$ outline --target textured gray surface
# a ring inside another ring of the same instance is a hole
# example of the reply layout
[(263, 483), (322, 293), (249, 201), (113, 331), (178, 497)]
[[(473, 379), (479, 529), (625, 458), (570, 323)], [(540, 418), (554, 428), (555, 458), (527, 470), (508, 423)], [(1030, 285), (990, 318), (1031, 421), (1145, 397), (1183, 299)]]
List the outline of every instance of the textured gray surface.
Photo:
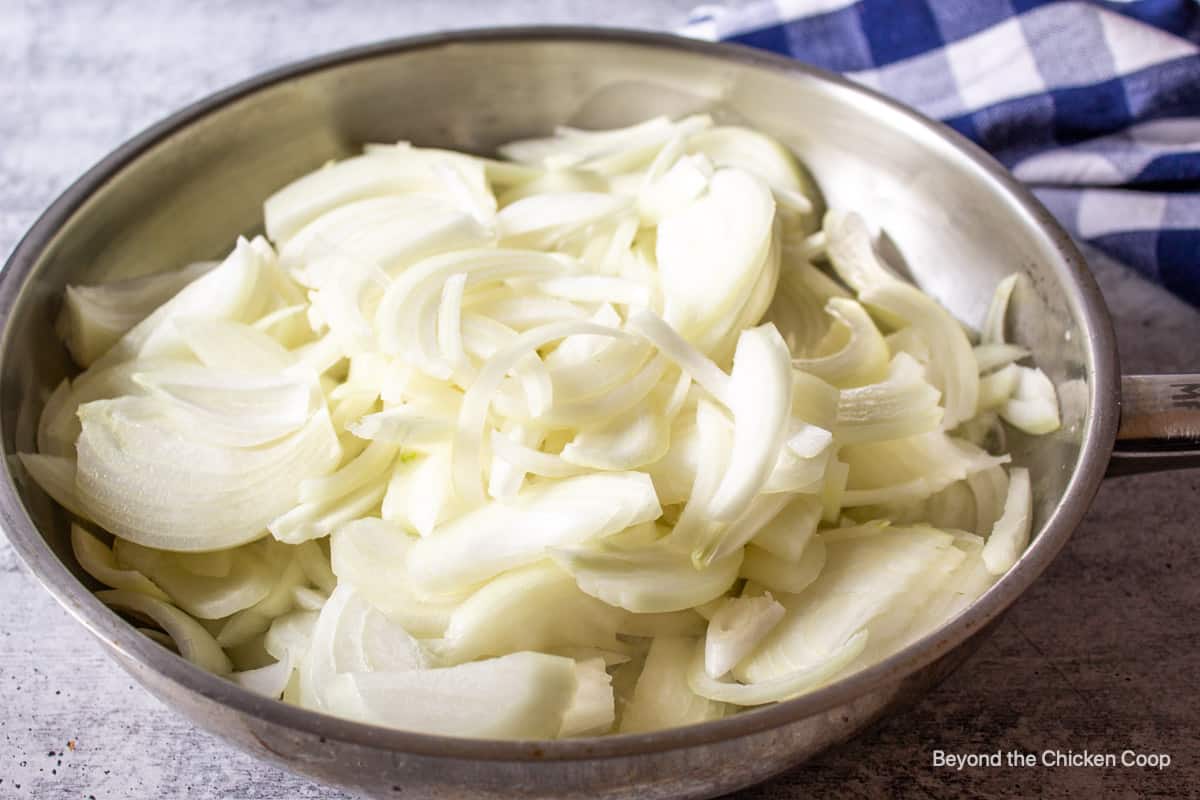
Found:
[[(1023, 796), (1186, 797), (1200, 792), (1200, 676), (1200, 597), (1195, 572), (1200, 555), (1200, 471), (1111, 481), (1104, 486), (1085, 524), (1055, 563), (968, 664), (918, 707), (836, 751), (743, 797), (791, 799), (815, 795), (1001, 797)], [(123, 139), (188, 101), (268, 67), (345, 45), (447, 27), (536, 22), (570, 22), (668, 27), (679, 25), (693, 1), (537, 2), (275, 3), (89, 2), (0, 0), (0, 254), (7, 254), (37, 215), (74, 177)], [(260, 764), (197, 731), (137, 688), (22, 571), (6, 543), (0, 541), (0, 798), (338, 798), (340, 794)], [(1200, 314), (1116, 265), (1094, 264), (1117, 321), (1125, 371), (1200, 370)], [(1174, 763), (1162, 772), (1133, 768), (974, 768), (961, 772), (932, 766), (932, 752), (1063, 751), (1119, 752), (1125, 749), (1170, 753)]]

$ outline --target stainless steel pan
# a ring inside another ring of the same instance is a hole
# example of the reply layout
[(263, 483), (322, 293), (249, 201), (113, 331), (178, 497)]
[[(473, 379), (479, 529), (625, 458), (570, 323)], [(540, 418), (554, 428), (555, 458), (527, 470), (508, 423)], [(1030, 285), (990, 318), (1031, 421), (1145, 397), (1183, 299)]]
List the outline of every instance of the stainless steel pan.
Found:
[(546, 131), (556, 123), (614, 127), (657, 114), (705, 111), (770, 132), (805, 159), (829, 204), (855, 208), (884, 227), (890, 248), (917, 281), (965, 321), (979, 323), (995, 282), (1016, 269), (1030, 278), (1014, 299), (1012, 335), (1030, 348), (1060, 389), (1063, 430), (1043, 438), (1012, 437), (1014, 457), (1034, 474), (1037, 535), (1018, 565), (955, 621), (880, 664), (798, 699), (715, 722), (652, 734), (569, 741), (512, 743), (441, 738), (356, 724), (266, 700), (194, 667), (141, 635), (96, 600), (70, 554), (65, 516), (7, 460), (0, 486), (0, 513), (6, 533), (32, 573), (150, 691), (204, 727), (254, 754), (309, 776), (380, 797), (515, 798), (711, 797), (761, 780), (855, 734), (880, 716), (921, 695), (962, 661), (1001, 614), (1047, 566), (1081, 519), (1104, 474), (1200, 465), (1200, 376), (1120, 377), (1113, 332), (1104, 303), (1080, 255), (1042, 207), (987, 155), (948, 129), (868, 91), (793, 61), (753, 51), (650, 34), (569, 29), (513, 29), (416, 38), (347, 51), (269, 73), (186, 108), (113, 152), (62, 195), (20, 243), (0, 278), (0, 427), (5, 455), (33, 449), (36, 420), (47, 393), (70, 369), (51, 327), (64, 284), (142, 274), (221, 254), (259, 219), (261, 200), (288, 180), (372, 141), (398, 140), (484, 152), (505, 140)]

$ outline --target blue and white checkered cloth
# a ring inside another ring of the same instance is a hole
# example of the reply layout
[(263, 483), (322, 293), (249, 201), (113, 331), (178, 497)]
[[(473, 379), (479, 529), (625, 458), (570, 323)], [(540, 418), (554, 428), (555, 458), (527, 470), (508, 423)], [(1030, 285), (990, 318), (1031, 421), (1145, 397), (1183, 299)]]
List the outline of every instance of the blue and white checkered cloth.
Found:
[(1196, 0), (1128, 0), (1121, 2), (1066, 0), (760, 0), (754, 6), (732, 10), (716, 6), (699, 8), (685, 32), (696, 37), (732, 41), (782, 53), (843, 74), (941, 120), (984, 147), (1026, 183), (1076, 238), (1126, 263), (1200, 307), (1200, 2)]

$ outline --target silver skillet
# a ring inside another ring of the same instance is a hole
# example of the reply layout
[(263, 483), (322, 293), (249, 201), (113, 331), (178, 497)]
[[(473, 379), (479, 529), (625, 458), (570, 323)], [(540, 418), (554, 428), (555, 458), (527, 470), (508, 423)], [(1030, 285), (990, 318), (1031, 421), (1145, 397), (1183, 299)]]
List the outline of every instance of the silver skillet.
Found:
[(5, 455), (32, 450), (37, 417), (46, 394), (71, 368), (51, 328), (64, 284), (138, 275), (220, 255), (261, 216), (261, 200), (281, 185), (326, 161), (351, 154), (366, 142), (399, 140), (486, 153), (500, 142), (547, 131), (558, 123), (608, 128), (653, 116), (703, 111), (774, 134), (804, 159), (829, 204), (855, 208), (887, 231), (886, 247), (919, 284), (966, 322), (979, 324), (996, 281), (1017, 269), (1029, 277), (1013, 302), (1010, 336), (1030, 348), (1060, 389), (1063, 430), (1043, 438), (1011, 437), (1015, 461), (1032, 469), (1037, 536), (1016, 567), (960, 616), (929, 636), (875, 666), (800, 698), (715, 722), (651, 734), (566, 741), (506, 742), (443, 738), (352, 723), (267, 700), (197, 668), (151, 641), (98, 602), (70, 553), (66, 518), (6, 460), (0, 487), (0, 513), (5, 531), (29, 569), (141, 685), (200, 725), (253, 754), (306, 775), (373, 796), (472, 798), (707, 798), (765, 779), (860, 731), (881, 716), (918, 698), (962, 662), (1065, 544), (1105, 475), (1200, 465), (1200, 376), (1120, 377), (1113, 331), (1103, 300), (1079, 253), (1043, 208), (990, 157), (947, 128), (828, 73), (761, 52), (646, 33), (534, 27), (419, 37), (344, 51), (264, 74), (186, 108), (121, 146), (70, 187), (35, 224), (0, 273), (0, 428)]

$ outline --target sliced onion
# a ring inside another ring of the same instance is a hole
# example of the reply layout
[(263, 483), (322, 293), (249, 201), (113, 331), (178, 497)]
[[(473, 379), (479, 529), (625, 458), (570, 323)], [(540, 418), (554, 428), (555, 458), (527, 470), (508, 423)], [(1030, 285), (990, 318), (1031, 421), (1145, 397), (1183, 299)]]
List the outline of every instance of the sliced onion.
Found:
[(1010, 399), (1016, 390), (1020, 379), (1020, 368), (1016, 365), (1011, 363), (988, 375), (981, 377), (979, 384), (979, 390), (978, 411), (983, 412), (990, 411), (1004, 406)]
[(209, 632), (191, 617), (168, 603), (143, 593), (122, 589), (114, 589), (97, 592), (97, 598), (112, 608), (135, 613), (151, 620), (161, 627), (172, 640), (181, 656), (207, 670), (219, 674), (229, 674), (233, 669), (228, 658)]
[(821, 520), (821, 499), (803, 494), (793, 498), (787, 498), (787, 504), (782, 510), (759, 529), (751, 541), (758, 547), (780, 559), (794, 563), (799, 560)]
[(498, 213), (496, 221), (500, 238), (510, 245), (539, 247), (550, 245), (555, 238), (576, 228), (595, 223), (625, 210), (629, 205), (628, 199), (606, 193), (575, 192), (537, 194), (520, 199), (505, 207)]
[(922, 499), (971, 474), (1008, 461), (1009, 456), (993, 456), (962, 440), (950, 438), (938, 431), (902, 439), (843, 447), (840, 457), (850, 465), (848, 486), (842, 501), (847, 506), (866, 505)]
[(999, 282), (995, 288), (992, 300), (989, 306), (981, 334), (981, 341), (983, 345), (1004, 345), (1007, 341), (1005, 334), (1005, 320), (1012, 293), (1021, 276), (1015, 272)]
[[(524, 490), (510, 503), (491, 502), (442, 526), (434, 535), (420, 540), (412, 548), (408, 568), (414, 586), (431, 594), (451, 594), (486, 580), (503, 571), (539, 560), (548, 548), (567, 546), (603, 537), (662, 515), (650, 478), (642, 472), (592, 474), (546, 482)], [(520, 538), (508, 535), (514, 528), (524, 531)]]
[(235, 672), (231, 674), (230, 678), (244, 688), (273, 699), (277, 699), (281, 697), (292, 675), (294, 667), (292, 661), (279, 661), (259, 668)]
[(619, 729), (622, 734), (643, 733), (667, 728), (719, 719), (727, 715), (730, 711), (722, 702), (715, 702), (696, 694), (688, 685), (688, 667), (697, 646), (696, 639), (660, 636), (653, 639), (631, 697), (622, 714)]
[(1011, 398), (1002, 405), (999, 410), (1003, 419), (1026, 433), (1041, 435), (1055, 431), (1061, 426), (1057, 395), (1053, 382), (1038, 368), (1016, 367), (1019, 373), (1016, 387)]
[[(305, 225), (327, 211), (367, 197), (414, 192), (436, 192), (448, 190), (445, 182), (433, 168), (451, 158), (457, 166), (477, 160), (460, 154), (405, 146), (371, 147), (366, 155), (348, 159), (308, 174), (284, 187), (266, 200), (264, 210), (266, 232), (273, 240), (281, 242), (291, 237)], [(490, 195), (482, 176), (475, 177), (475, 194)], [(463, 169), (469, 176), (471, 171), (469, 166)]]
[(980, 374), (983, 375), (1017, 361), (1029, 357), (1030, 352), (1024, 348), (1009, 344), (981, 344), (974, 347), (974, 353)]
[(840, 336), (840, 344), (831, 352), (823, 353), (827, 348), (824, 342), (818, 349), (818, 353), (810, 357), (793, 359), (793, 366), (840, 388), (851, 388), (878, 382), (886, 377), (889, 355), (886, 342), (864, 309), (855, 301), (844, 298), (832, 298), (827, 303), (825, 311), (837, 321), (829, 334)]
[(373, 440), (364, 451), (350, 462), (331, 474), (320, 477), (310, 478), (300, 483), (299, 492), (300, 503), (323, 503), (343, 497), (370, 483), (377, 483), (387, 475), (398, 450), (397, 444), (383, 440)]
[(818, 578), (802, 594), (778, 596), (789, 612), (751, 655), (738, 664), (733, 673), (743, 683), (756, 684), (812, 671), (823, 674), (823, 666), (837, 660), (845, 667), (857, 654), (847, 644), (856, 641), (859, 651), (866, 643), (866, 634), (872, 634), (871, 623), (912, 590), (952, 545), (953, 536), (927, 527), (899, 528), (877, 525), (826, 532), (827, 561)]
[(745, 548), (745, 554), (740, 571), (741, 576), (776, 592), (793, 594), (801, 592), (819, 576), (826, 559), (826, 549), (820, 534), (810, 538), (799, 559), (794, 562), (783, 560), (752, 544)]
[(801, 668), (766, 679), (745, 684), (718, 681), (709, 676), (705, 669), (704, 648), (698, 647), (687, 675), (689, 687), (697, 694), (713, 701), (742, 706), (754, 706), (783, 701), (812, 690), (830, 681), (861, 653), (866, 644), (868, 635), (861, 630), (828, 654), (824, 659)]
[(641, 410), (618, 417), (598, 427), (580, 430), (562, 450), (561, 460), (570, 464), (594, 469), (611, 470), (639, 469), (664, 457), (670, 444), (666, 416)]
[(685, 208), (665, 218), (658, 226), (657, 257), (666, 307), (666, 320), (687, 339), (697, 338), (712, 321), (723, 319), (732, 311), (739, 310), (748, 298), (764, 266), (773, 238), (774, 202), (768, 189), (760, 180), (741, 170), (726, 168), (713, 174), (706, 193)]
[(892, 359), (887, 379), (883, 382), (841, 391), (838, 407), (837, 438), (841, 444), (906, 437), (939, 430), (944, 412), (939, 405), (940, 393), (924, 380), (924, 368), (907, 354), (901, 353)]
[(709, 502), (709, 512), (714, 519), (729, 522), (743, 514), (765, 483), (777, 459), (791, 407), (792, 376), (789, 351), (775, 328), (769, 324), (743, 332), (739, 340), (730, 381), (729, 405), (734, 417), (733, 441), (725, 474)]
[(202, 619), (222, 619), (258, 603), (270, 594), (276, 574), (259, 550), (252, 545), (242, 550), (233, 561), (233, 567), (228, 575), (216, 577), (197, 575), (187, 570), (182, 563), (190, 554), (177, 554), (145, 547), (124, 539), (117, 539), (114, 546), (115, 561), (122, 567), (135, 569), (152, 580), (168, 594), (172, 603), (193, 616)]
[(564, 714), (562, 724), (558, 733), (559, 738), (602, 735), (610, 731), (615, 721), (615, 703), (611, 677), (607, 672), (605, 659), (601, 658), (591, 658), (576, 663), (576, 690), (571, 702)]
[(761, 640), (784, 616), (786, 609), (767, 592), (764, 596), (749, 597), (723, 598), (709, 621), (704, 646), (704, 668), (708, 675), (715, 679), (723, 677), (757, 645)]
[(136, 357), (179, 355), (186, 347), (174, 321), (199, 316), (249, 322), (258, 318), (267, 309), (264, 301), (269, 293), (263, 290), (263, 284), (271, 280), (269, 271), (275, 262), (275, 254), (265, 240), (257, 238), (250, 242), (240, 238), (232, 253), (216, 267), (189, 283), (169, 300), (132, 327), (99, 359), (93, 363), (93, 367), (112, 366)]
[(621, 332), (607, 327), (584, 322), (563, 322), (534, 329), (520, 336), (514, 343), (488, 362), (464, 397), (454, 438), (453, 463), (454, 488), (459, 499), (476, 506), (484, 501), (480, 454), (489, 405), (505, 374), (515, 367), (527, 354), (546, 344), (579, 333), (612, 336), (623, 336)]
[(859, 296), (863, 303), (881, 309), (915, 327), (930, 347), (929, 379), (942, 392), (944, 411), (943, 428), (949, 430), (975, 415), (979, 388), (978, 369), (971, 346), (962, 328), (954, 318), (932, 298), (908, 284), (896, 281), (869, 288)]
[(602, 543), (585, 546), (553, 548), (550, 555), (571, 574), (583, 591), (609, 604), (638, 613), (657, 613), (684, 610), (709, 601), (723, 594), (736, 579), (743, 554), (737, 551), (700, 569), (693, 566), (689, 553), (680, 551), (664, 540), (654, 545), (637, 548), (622, 548)]
[(448, 663), (458, 663), (525, 650), (545, 652), (571, 647), (591, 647), (618, 652), (624, 648), (616, 637), (624, 613), (581, 591), (571, 576), (553, 564), (542, 563), (504, 573), (485, 585), (465, 600), (454, 610), (442, 639), (437, 644), (437, 653)]
[(179, 420), (179, 430), (201, 442), (232, 447), (254, 447), (275, 441), (302, 428), (317, 410), (320, 400), (313, 376), (297, 372), (280, 376), (180, 365), (162, 367), (132, 374), (133, 382), (147, 389), (152, 396), (163, 399), (162, 408)]
[(381, 513), (384, 519), (398, 523), (404, 528), (425, 536), (431, 535), (437, 526), (459, 514), (464, 509), (454, 496), (451, 480), (451, 448), (443, 442), (438, 444), (424, 446), (423, 451), (402, 457), (395, 465), (383, 501)]
[(491, 241), (492, 235), (470, 213), (466, 213), (450, 198), (424, 193), (375, 197), (358, 200), (331, 209), (314, 218), (286, 240), (280, 251), (281, 264), (286, 268), (293, 269), (312, 259), (333, 255), (352, 261), (377, 267), (392, 273), (427, 256), (458, 249), (482, 246)]
[(495, 457), (512, 465), (522, 473), (554, 478), (564, 478), (583, 473), (584, 469), (554, 454), (540, 452), (534, 448), (526, 446), (497, 431), (493, 431), (491, 438), (491, 448)]
[(62, 308), (55, 327), (77, 364), (86, 368), (99, 358), (121, 337), (187, 285), (214, 268), (217, 262), (197, 262), (181, 269), (92, 286), (72, 285), (67, 287)]
[(974, 498), (976, 516), (972, 529), (981, 536), (988, 535), (1003, 512), (1008, 491), (1009, 477), (1001, 466), (994, 466), (967, 476), (967, 484)]
[(75, 459), (75, 442), (79, 433), (79, 424), (76, 415), (78, 403), (73, 394), (69, 379), (63, 379), (46, 399), (38, 425), (36, 441), (38, 454), (49, 456)]
[(338, 581), (352, 586), (375, 607), (415, 636), (426, 637), (441, 637), (461, 599), (453, 597), (441, 602), (417, 596), (411, 587), (407, 572), (407, 560), (414, 540), (395, 524), (369, 517), (350, 522), (337, 529), (331, 536), (332, 567)]
[(92, 519), (127, 540), (167, 550), (204, 551), (234, 546), (263, 536), (269, 521), (296, 505), (299, 480), (329, 472), (342, 455), (326, 411), (318, 411), (301, 430), (273, 444), (253, 449), (221, 447), (194, 442), (165, 423), (157, 406), (149, 399), (128, 397), (85, 404), (79, 409), (83, 428), (78, 445), (77, 490), (81, 503)]
[(71, 525), (71, 539), (72, 551), (80, 567), (92, 577), (107, 587), (141, 593), (164, 601), (168, 600), (167, 595), (151, 580), (135, 569), (123, 569), (117, 563), (112, 549), (82, 527), (76, 524)]
[(719, 126), (695, 133), (687, 139), (687, 152), (702, 153), (718, 166), (740, 168), (756, 175), (770, 186), (779, 204), (801, 216), (801, 229), (808, 231), (815, 227), (817, 220), (812, 213), (819, 194), (792, 153), (778, 141), (766, 135), (742, 126)]
[(69, 512), (85, 520), (91, 520), (90, 513), (80, 497), (76, 485), (76, 477), (77, 469), (75, 461), (69, 458), (27, 453), (20, 453), (18, 459), (37, 485), (53, 500)]
[(518, 652), (501, 657), (446, 668), (403, 672), (354, 672), (349, 675), (365, 710), (364, 717), (369, 721), (395, 728), (431, 734), (496, 739), (552, 739), (562, 729), (564, 718), (574, 702), (577, 686), (575, 662), (569, 659), (535, 652)]
[(281, 372), (289, 368), (296, 358), (275, 339), (256, 327), (228, 320), (202, 317), (179, 319), (174, 324), (188, 347), (204, 365), (210, 368), (238, 372)]
[(730, 377), (714, 362), (690, 344), (669, 325), (650, 310), (641, 309), (631, 313), (627, 323), (628, 328), (649, 341), (683, 370), (699, 385), (718, 401), (728, 405), (730, 401)]
[(994, 575), (1004, 574), (1013, 566), (1029, 542), (1032, 518), (1032, 500), (1030, 476), (1028, 469), (1014, 466), (1009, 472), (1008, 488), (1003, 513), (995, 523), (981, 553), (982, 558), (989, 572)]

